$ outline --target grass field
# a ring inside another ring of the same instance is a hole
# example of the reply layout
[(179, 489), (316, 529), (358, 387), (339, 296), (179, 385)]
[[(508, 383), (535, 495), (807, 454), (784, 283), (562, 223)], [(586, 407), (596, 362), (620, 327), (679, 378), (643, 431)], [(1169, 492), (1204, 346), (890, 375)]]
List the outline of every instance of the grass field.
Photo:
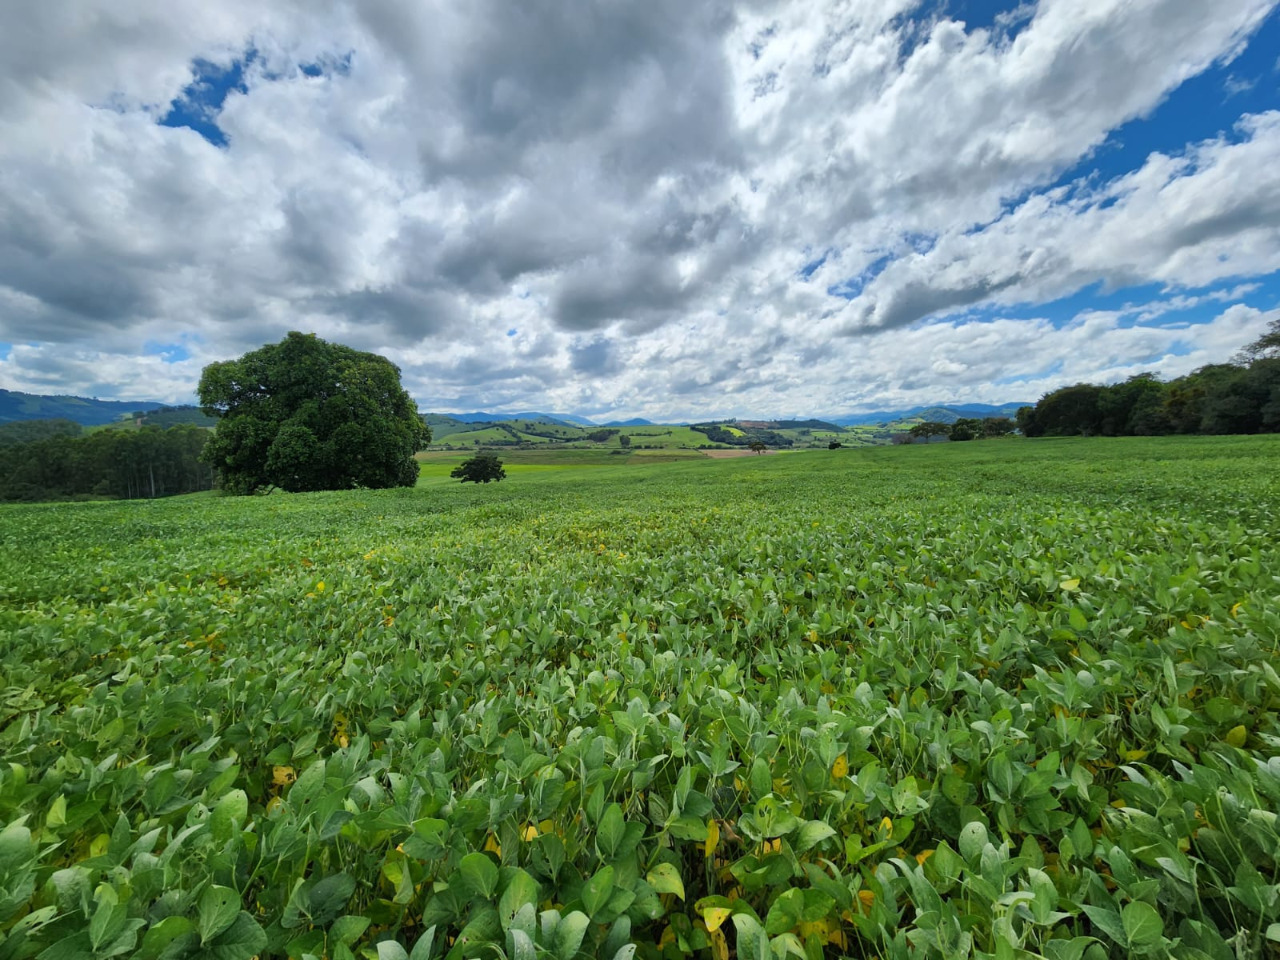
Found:
[(801, 958), (805, 957), (1269, 957), (1280, 934), (1280, 673), (1280, 437), (998, 442), (824, 451), (718, 461), (584, 450), (503, 452), (510, 479), (494, 486), (461, 485), (446, 478), (460, 454), (427, 454), (416, 490), (0, 507), (0, 958), (408, 958)]

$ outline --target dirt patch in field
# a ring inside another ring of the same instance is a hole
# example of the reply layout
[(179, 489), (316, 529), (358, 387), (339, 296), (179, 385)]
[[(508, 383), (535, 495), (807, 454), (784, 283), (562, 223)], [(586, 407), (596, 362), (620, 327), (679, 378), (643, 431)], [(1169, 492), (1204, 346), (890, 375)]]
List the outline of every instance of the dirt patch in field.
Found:
[(706, 456), (717, 459), (767, 455), (772, 455), (778, 452), (774, 450), (766, 450), (759, 454), (757, 454), (747, 449), (716, 449), (702, 451)]

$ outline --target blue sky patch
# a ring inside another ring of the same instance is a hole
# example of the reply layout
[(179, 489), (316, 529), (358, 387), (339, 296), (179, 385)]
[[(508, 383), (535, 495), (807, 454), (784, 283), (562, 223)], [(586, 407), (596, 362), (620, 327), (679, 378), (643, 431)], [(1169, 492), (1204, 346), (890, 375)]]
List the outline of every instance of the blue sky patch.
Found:
[(896, 258), (887, 254), (875, 260), (860, 274), (828, 287), (826, 294), (848, 300), (856, 298), (868, 284), (886, 268)]
[(200, 58), (193, 62), (194, 80), (183, 89), (182, 94), (171, 102), (169, 111), (159, 121), (161, 125), (172, 127), (184, 127), (194, 130), (216, 147), (225, 147), (229, 144), (225, 132), (217, 125), (217, 119), (226, 99), (232, 92), (248, 93), (244, 77), (245, 70), (257, 57), (256, 50), (250, 49), (245, 55), (224, 66)]
[(1228, 296), (1241, 286), (1237, 281), (1227, 281), (1196, 289), (1170, 289), (1161, 284), (1149, 284), (1106, 290), (1101, 283), (1092, 284), (1064, 297), (1042, 303), (1007, 305), (989, 304), (977, 306), (956, 316), (978, 322), (1000, 319), (1028, 320), (1046, 319), (1058, 330), (1075, 321), (1081, 314), (1092, 311), (1126, 313), (1117, 322), (1117, 327), (1146, 326), (1194, 326), (1212, 320), (1234, 303), (1244, 303), (1261, 310), (1269, 310), (1280, 304), (1280, 274), (1273, 274), (1260, 281), (1255, 278), (1248, 286), (1253, 288), (1237, 296)]
[(807, 280), (825, 263), (829, 255), (829, 251), (825, 251), (820, 257), (811, 260), (802, 266), (798, 272), (798, 274), (802, 279)]
[(162, 343), (154, 341), (149, 341), (143, 345), (144, 355), (159, 356), (167, 363), (175, 363), (191, 359), (191, 354), (185, 346), (179, 343)]

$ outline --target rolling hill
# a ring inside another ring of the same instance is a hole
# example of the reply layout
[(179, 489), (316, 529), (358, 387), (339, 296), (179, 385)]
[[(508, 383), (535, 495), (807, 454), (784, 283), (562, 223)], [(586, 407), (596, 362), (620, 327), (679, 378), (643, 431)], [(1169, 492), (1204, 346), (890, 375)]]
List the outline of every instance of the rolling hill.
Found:
[(110, 401), (63, 395), (38, 395), (0, 389), (0, 423), (27, 420), (64, 419), (87, 426), (108, 424), (137, 411), (155, 410), (165, 405), (157, 401)]

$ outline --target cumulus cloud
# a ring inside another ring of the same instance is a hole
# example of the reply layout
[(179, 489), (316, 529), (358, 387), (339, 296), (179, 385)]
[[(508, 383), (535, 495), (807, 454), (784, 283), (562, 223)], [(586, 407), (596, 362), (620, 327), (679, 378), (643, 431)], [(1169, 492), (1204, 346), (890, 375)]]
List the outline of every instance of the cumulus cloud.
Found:
[[(392, 357), (423, 407), (552, 407), (604, 414), (825, 413), (901, 400), (1025, 398), (1057, 378), (1119, 376), (1136, 365), (1171, 371), (1231, 355), (1269, 316), (1254, 281), (1280, 269), (1280, 113), (1231, 116), (1223, 135), (1156, 154), (1112, 180), (1088, 175), (1088, 161), (1125, 122), (1148, 115), (1190, 78), (1239, 57), (1277, 0), (1045, 0), (1008, 6), (988, 27), (972, 27), (925, 0), (781, 0), (451, 4), (402, 0), (229, 0), (225, 3), (53, 0), (9, 13), (0, 41), (0, 343), (0, 384), (12, 388), (188, 400), (201, 366), (301, 328)], [(1035, 307), (1099, 284), (1106, 290), (1153, 284), (1169, 291), (1127, 313), (1037, 319)], [(1166, 323), (1173, 313), (1197, 319), (1191, 334)]]

